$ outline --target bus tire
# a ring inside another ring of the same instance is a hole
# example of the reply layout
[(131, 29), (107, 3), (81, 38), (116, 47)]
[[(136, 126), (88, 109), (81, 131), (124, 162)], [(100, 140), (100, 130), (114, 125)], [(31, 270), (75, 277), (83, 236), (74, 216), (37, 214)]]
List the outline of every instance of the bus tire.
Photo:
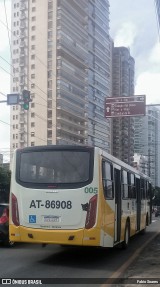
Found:
[(128, 221), (126, 223), (124, 235), (124, 241), (122, 243), (122, 249), (127, 249), (128, 245), (129, 245), (130, 233), (130, 225)]

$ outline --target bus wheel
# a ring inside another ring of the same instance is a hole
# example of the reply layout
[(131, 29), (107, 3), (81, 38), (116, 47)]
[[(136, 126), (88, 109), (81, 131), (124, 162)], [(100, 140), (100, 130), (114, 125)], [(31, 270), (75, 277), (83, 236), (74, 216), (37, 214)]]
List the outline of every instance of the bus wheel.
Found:
[(129, 244), (130, 232), (130, 226), (128, 220), (126, 223), (124, 237), (124, 241), (122, 243), (122, 249), (126, 249), (127, 248)]

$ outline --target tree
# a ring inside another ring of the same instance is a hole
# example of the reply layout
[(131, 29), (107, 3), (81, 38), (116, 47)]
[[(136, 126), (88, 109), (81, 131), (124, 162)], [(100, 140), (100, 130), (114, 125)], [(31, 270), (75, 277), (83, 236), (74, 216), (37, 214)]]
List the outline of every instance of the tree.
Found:
[(11, 173), (10, 171), (3, 169), (5, 168), (0, 167), (0, 203), (3, 202), (8, 202), (9, 198), (10, 184), (11, 177)]

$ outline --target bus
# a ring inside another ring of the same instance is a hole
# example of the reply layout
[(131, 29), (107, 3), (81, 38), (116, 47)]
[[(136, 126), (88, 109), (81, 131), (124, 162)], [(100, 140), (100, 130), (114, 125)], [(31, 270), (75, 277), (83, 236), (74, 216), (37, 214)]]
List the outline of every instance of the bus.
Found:
[(10, 220), (9, 224), (10, 240), (16, 242), (20, 242), (48, 244), (73, 245), (80, 246), (113, 247), (119, 244), (125, 248), (128, 246), (130, 237), (138, 233), (143, 233), (151, 222), (152, 206), (152, 188), (150, 178), (140, 172), (132, 167), (97, 147), (60, 145), (52, 145), (48, 146), (37, 146), (18, 149), (14, 152), (10, 194)]

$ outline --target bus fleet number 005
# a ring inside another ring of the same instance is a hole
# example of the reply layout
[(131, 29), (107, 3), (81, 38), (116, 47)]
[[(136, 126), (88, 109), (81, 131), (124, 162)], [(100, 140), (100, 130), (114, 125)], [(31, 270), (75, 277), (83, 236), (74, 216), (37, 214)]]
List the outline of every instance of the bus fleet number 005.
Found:
[(56, 200), (58, 201), (52, 200), (53, 201), (47, 200), (44, 202), (41, 200), (32, 200), (30, 204), (30, 208), (37, 208), (44, 207), (48, 209), (50, 208), (55, 209), (71, 209), (72, 207), (72, 202), (70, 201), (62, 201)]

